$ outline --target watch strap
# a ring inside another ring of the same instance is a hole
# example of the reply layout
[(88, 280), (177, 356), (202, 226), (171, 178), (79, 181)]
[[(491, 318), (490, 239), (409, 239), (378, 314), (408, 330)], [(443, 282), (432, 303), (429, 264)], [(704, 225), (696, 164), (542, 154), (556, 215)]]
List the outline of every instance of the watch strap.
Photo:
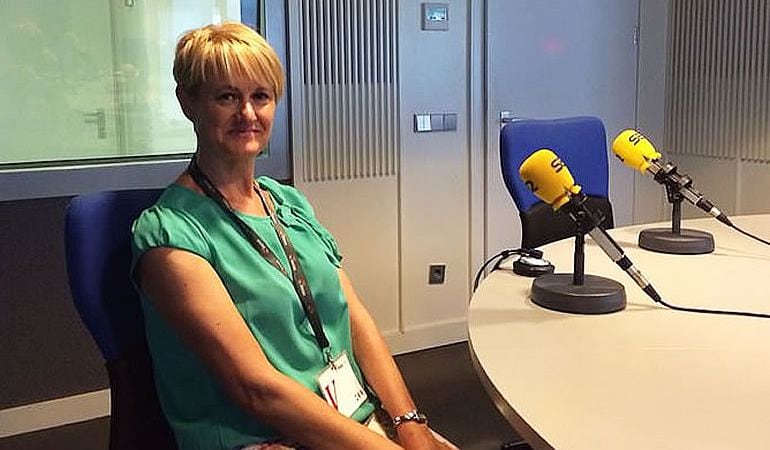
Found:
[(428, 421), (427, 416), (415, 409), (407, 412), (401, 415), (394, 417), (392, 420), (394, 427), (398, 427), (406, 422), (414, 422), (422, 424), (426, 424)]

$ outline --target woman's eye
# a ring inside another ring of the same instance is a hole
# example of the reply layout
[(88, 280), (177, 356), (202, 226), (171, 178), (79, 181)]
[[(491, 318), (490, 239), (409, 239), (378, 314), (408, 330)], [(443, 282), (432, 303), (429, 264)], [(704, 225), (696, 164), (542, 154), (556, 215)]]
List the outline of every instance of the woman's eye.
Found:
[(229, 93), (224, 93), (220, 94), (217, 98), (217, 100), (222, 101), (220, 102), (231, 103), (237, 101), (237, 97), (235, 94), (231, 93), (227, 92)]
[(270, 100), (270, 95), (266, 92), (258, 92), (253, 95), (254, 100), (258, 102), (262, 103), (266, 102)]

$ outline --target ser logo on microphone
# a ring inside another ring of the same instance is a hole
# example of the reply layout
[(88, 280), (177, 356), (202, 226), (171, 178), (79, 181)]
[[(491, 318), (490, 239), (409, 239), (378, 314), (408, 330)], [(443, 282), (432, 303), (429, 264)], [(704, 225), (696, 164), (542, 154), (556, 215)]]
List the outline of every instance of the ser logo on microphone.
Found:
[(646, 138), (640, 133), (638, 132), (631, 134), (628, 137), (628, 141), (634, 145), (636, 145)]
[[(644, 140), (645, 140), (645, 137), (639, 132), (633, 132), (628, 135), (627, 140), (634, 146), (635, 146)], [(615, 155), (620, 161), (625, 163), (625, 159), (618, 153), (615, 153)]]
[(550, 165), (551, 165), (552, 169), (553, 167), (556, 174), (562, 171), (565, 167), (565, 165), (561, 159), (557, 156), (551, 161)]

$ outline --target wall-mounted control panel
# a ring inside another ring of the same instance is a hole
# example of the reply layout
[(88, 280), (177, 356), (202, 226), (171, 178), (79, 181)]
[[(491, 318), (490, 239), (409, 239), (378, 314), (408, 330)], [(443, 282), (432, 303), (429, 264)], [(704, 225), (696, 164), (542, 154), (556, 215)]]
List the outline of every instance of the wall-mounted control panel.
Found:
[(448, 3), (422, 3), (422, 30), (431, 31), (447, 31), (449, 28), (449, 7)]

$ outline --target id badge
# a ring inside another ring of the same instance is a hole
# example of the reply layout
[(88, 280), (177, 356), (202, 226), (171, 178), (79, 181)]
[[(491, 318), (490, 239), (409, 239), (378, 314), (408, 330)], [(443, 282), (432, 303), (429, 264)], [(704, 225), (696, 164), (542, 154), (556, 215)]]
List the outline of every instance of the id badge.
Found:
[(330, 363), (317, 377), (318, 384), (324, 398), (328, 403), (340, 413), (349, 417), (365, 402), (367, 395), (356, 377), (354, 373), (346, 352), (342, 352), (339, 356)]

